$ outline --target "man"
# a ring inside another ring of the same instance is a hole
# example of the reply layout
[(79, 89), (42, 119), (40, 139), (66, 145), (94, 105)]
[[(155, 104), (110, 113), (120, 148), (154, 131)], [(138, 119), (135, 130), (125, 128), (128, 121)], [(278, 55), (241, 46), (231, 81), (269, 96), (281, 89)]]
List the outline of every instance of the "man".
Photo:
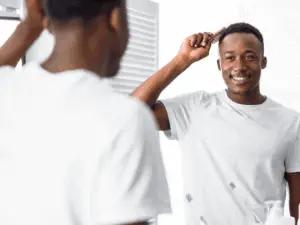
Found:
[(286, 179), (289, 185), (291, 215), (298, 219), (298, 206), (300, 202), (300, 142), (299, 137), (300, 119), (299, 114), (285, 107), (260, 93), (260, 84), (261, 71), (267, 66), (267, 60), (264, 54), (264, 40), (260, 32), (254, 27), (244, 22), (230, 25), (222, 34), (219, 41), (219, 54), (218, 67), (227, 86), (226, 90), (215, 93), (209, 93), (201, 91), (180, 96), (169, 100), (157, 101), (160, 94), (168, 85), (192, 64), (208, 56), (213, 38), (211, 33), (201, 33), (190, 36), (184, 41), (178, 54), (173, 60), (136, 89), (133, 95), (149, 105), (152, 109), (159, 124), (160, 130), (165, 131), (168, 137), (179, 141), (183, 152), (184, 173), (188, 221), (187, 224), (231, 225), (250, 224), (265, 220), (267, 205), (273, 201), (278, 200), (285, 201)]
[[(121, 57), (126, 49), (128, 34), (125, 0), (46, 0), (45, 4), (52, 31), (56, 39), (56, 44), (53, 52), (49, 59), (41, 65), (30, 63), (17, 73), (13, 67), (0, 67), (0, 224), (29, 225), (54, 224), (67, 225), (126, 224), (147, 224), (148, 220), (170, 211), (168, 192), (155, 124), (151, 111), (134, 99), (113, 92), (104, 78), (114, 76), (118, 71)], [(43, 18), (38, 0), (29, 0), (29, 17), (17, 28), (16, 33), (23, 29), (29, 40), (13, 35), (8, 42), (12, 43), (18, 39), (24, 43), (10, 51), (3, 47), (0, 55), (11, 59), (7, 62), (2, 61), (2, 65), (7, 63), (14, 65), (22, 55), (22, 50), (26, 49), (42, 30), (42, 22)]]

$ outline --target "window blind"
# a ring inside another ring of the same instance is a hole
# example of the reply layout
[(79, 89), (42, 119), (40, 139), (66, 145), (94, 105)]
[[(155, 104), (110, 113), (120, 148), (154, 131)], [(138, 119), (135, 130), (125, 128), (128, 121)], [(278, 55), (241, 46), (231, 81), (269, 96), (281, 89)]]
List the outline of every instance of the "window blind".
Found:
[(0, 0), (0, 17), (5, 18), (9, 18), (7, 19), (14, 18), (19, 18), (20, 16), (20, 7), (21, 1), (19, 0)]
[(117, 91), (124, 94), (129, 94), (138, 86), (154, 73), (155, 73), (158, 68), (158, 4), (147, 0), (130, 0), (127, 2), (128, 14), (128, 18), (130, 33), (130, 38), (129, 43), (121, 64), (121, 68), (117, 77), (110, 80), (112, 87)]

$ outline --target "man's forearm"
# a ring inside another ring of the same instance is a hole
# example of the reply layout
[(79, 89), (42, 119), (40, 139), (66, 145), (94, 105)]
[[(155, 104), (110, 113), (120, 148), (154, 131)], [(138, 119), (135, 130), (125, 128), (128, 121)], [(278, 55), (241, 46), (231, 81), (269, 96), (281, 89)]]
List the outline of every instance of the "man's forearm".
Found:
[(169, 63), (139, 86), (132, 94), (132, 95), (145, 103), (151, 107), (155, 104), (159, 96), (163, 90), (183, 72), (192, 64), (188, 62), (188, 60), (184, 56), (178, 55)]
[(17, 27), (13, 34), (11, 36), (3, 45), (0, 49), (0, 66), (10, 65), (11, 66), (16, 66), (19, 61), (26, 53), (28, 49), (40, 35), (43, 29), (41, 28), (37, 28), (33, 29), (29, 27), (29, 26), (26, 22), (22, 21)]
[(300, 174), (299, 172), (297, 173), (286, 173), (286, 179), (288, 183), (289, 191), (289, 198), (290, 214), (293, 218), (294, 217), (297, 221), (299, 217), (298, 212), (298, 207), (300, 203)]
[[(290, 215), (296, 219), (296, 221), (297, 221), (299, 217), (298, 213), (299, 211), (298, 212), (298, 207), (300, 203), (300, 199), (299, 201), (290, 201)], [(299, 223), (298, 225), (300, 225)]]

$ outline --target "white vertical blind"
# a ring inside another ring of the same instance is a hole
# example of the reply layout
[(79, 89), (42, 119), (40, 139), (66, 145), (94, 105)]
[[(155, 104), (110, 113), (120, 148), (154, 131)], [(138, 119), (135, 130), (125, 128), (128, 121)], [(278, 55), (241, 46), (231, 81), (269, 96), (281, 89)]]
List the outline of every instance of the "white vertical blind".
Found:
[(18, 18), (20, 17), (19, 10), (15, 8), (9, 7), (7, 7), (0, 5), (0, 17), (9, 19), (12, 18)]
[(158, 66), (158, 4), (147, 0), (130, 0), (127, 2), (128, 6), (128, 17), (130, 33), (130, 38), (127, 50), (121, 64), (121, 68), (118, 76), (110, 81), (114, 89), (119, 92), (126, 94), (130, 93), (157, 70)]
[(20, 16), (19, 13), (20, 6), (21, 2), (21, 0), (0, 0), (0, 17), (11, 18), (18, 18)]
[(8, 7), (17, 8), (15, 9), (20, 8), (21, 4), (21, 0), (0, 0), (0, 5), (2, 5)]

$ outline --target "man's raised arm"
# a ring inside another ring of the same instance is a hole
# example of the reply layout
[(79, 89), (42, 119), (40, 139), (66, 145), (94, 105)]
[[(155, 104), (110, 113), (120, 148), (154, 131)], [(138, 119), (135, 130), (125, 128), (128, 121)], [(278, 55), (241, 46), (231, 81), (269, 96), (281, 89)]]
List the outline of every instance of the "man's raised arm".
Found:
[(208, 56), (212, 41), (213, 41), (213, 35), (210, 33), (199, 33), (188, 37), (184, 41), (182, 45), (178, 54), (169, 63), (138, 87), (132, 94), (132, 95), (148, 105), (152, 109), (155, 114), (155, 116), (161, 130), (170, 130), (170, 125), (168, 117), (167, 112), (163, 104), (157, 101), (160, 95), (165, 88), (169, 85), (182, 73), (191, 65), (196, 62)]
[[(46, 19), (45, 19), (40, 0), (27, 0), (26, 2), (27, 8), (27, 12), (28, 10), (27, 16), (24, 20), (19, 23), (16, 29), (10, 37), (2, 46), (0, 49), (0, 66), (11, 66), (15, 67), (19, 61), (26, 53), (28, 49), (40, 35), (44, 28), (46, 24)], [(36, 4), (37, 1), (40, 4)]]

